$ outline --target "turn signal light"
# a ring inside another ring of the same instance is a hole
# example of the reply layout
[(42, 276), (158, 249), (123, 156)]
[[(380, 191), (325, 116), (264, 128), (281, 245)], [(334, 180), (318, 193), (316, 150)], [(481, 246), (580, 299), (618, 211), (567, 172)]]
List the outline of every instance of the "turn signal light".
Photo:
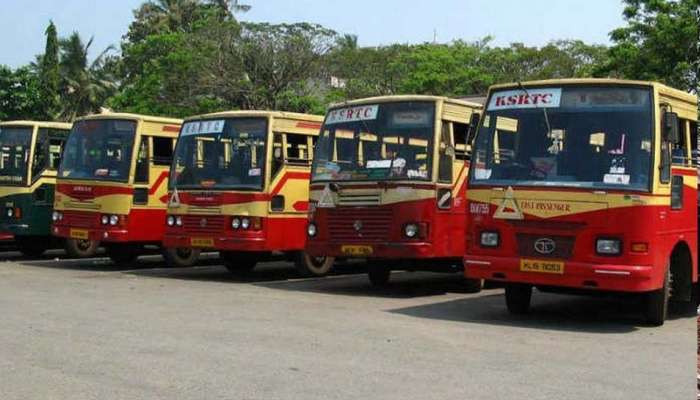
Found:
[(642, 242), (638, 242), (636, 243), (632, 243), (631, 246), (631, 252), (638, 253), (647, 253), (649, 249), (649, 247), (648, 243)]

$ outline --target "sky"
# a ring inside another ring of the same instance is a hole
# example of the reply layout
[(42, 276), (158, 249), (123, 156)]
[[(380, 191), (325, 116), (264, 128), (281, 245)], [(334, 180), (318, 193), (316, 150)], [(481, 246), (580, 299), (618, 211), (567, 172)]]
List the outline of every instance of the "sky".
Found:
[[(521, 42), (533, 46), (540, 46), (557, 39), (579, 39), (592, 44), (609, 44), (609, 32), (615, 28), (624, 25), (622, 0), (436, 0), (420, 2), (413, 0), (240, 0), (253, 8), (247, 13), (238, 15), (239, 20), (276, 23), (311, 22), (321, 24), (338, 32), (358, 35), (360, 46), (370, 46), (395, 43), (420, 43), (428, 41), (448, 42), (458, 39), (474, 41), (489, 35), (494, 36), (494, 45), (507, 45), (513, 42)], [(43, 52), (45, 41), (44, 32), (49, 20), (54, 20), (61, 37), (77, 30), (86, 40), (94, 36), (93, 57), (109, 45), (118, 46), (133, 17), (133, 12), (144, 0), (0, 0), (0, 64), (16, 67), (32, 62), (36, 55)]]

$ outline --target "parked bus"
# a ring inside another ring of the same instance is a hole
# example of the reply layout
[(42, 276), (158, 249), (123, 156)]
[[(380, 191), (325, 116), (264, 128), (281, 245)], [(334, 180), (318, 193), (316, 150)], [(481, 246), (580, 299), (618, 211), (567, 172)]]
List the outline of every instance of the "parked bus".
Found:
[[(116, 263), (131, 263), (143, 252), (145, 245), (161, 246), (166, 218), (168, 175), (177, 136), (181, 124), (181, 120), (129, 114), (115, 114), (109, 113), (80, 118), (75, 123), (68, 140), (59, 172), (53, 219), (53, 234), (66, 239), (68, 249), (82, 256), (100, 243), (104, 246), (108, 256)], [(179, 254), (183, 263), (194, 263), (195, 256), (182, 250)]]
[(169, 184), (172, 193), (168, 211), (165, 245), (172, 248), (185, 248), (218, 250), (227, 268), (235, 274), (251, 271), (259, 261), (282, 255), (294, 262), (300, 273), (306, 276), (319, 276), (327, 274), (334, 263), (331, 257), (310, 257), (304, 251), (308, 204), (308, 187), (313, 150), (322, 121), (320, 116), (282, 112), (254, 111), (233, 111), (194, 117), (187, 120), (182, 128), (171, 172), (173, 178)]
[(470, 125), (475, 125), (481, 108), (480, 104), (441, 97), (423, 96), (389, 96), (352, 101), (332, 106), (326, 117), (316, 149), (312, 175), (310, 219), (307, 229), (307, 251), (310, 255), (322, 257), (364, 258), (368, 260), (368, 276), (373, 285), (387, 284), (392, 269), (428, 269), (460, 271), (465, 245), (463, 238), (466, 227), (465, 188), (470, 149), (467, 145)]
[(693, 298), (697, 279), (697, 170), (691, 155), (697, 144), (697, 97), (657, 83), (618, 80), (568, 79), (499, 85), (490, 89), (487, 107), (475, 140), (468, 192), (470, 219), (467, 253), (464, 261), (466, 276), (506, 282), (506, 306), (513, 314), (529, 311), (533, 286), (543, 291), (640, 293), (644, 295), (645, 315), (649, 323), (659, 325), (666, 319), (669, 300), (689, 301)]
[(3, 208), (0, 217), (0, 232), (14, 238), (16, 247), (26, 256), (36, 257), (42, 255), (52, 244), (50, 229), (57, 169), (60, 162), (63, 147), (72, 124), (63, 123), (28, 121), (0, 122), (0, 200)]

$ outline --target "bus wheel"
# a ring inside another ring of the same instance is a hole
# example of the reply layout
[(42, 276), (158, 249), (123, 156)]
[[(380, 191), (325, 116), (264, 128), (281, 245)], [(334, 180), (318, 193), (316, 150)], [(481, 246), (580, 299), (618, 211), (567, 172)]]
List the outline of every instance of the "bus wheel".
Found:
[(518, 283), (508, 283), (505, 287), (505, 293), (507, 309), (512, 314), (519, 315), (528, 313), (530, 308), (532, 293), (532, 286)]
[(49, 246), (49, 242), (50, 238), (38, 237), (30, 237), (16, 236), (15, 239), (16, 244), (19, 250), (24, 256), (29, 257), (40, 257), (45, 253)]
[(322, 277), (328, 274), (332, 268), (335, 261), (333, 257), (313, 257), (305, 252), (299, 252), (296, 257), (295, 262), (295, 266), (299, 274), (303, 277)]
[(382, 287), (388, 285), (390, 280), (391, 272), (391, 268), (373, 263), (368, 264), (368, 277), (371, 284), (376, 287)]
[(88, 258), (94, 256), (97, 250), (99, 244), (97, 241), (74, 239), (65, 239), (65, 250), (68, 255), (72, 258)]
[(482, 279), (478, 279), (464, 278), (463, 283), (466, 293), (480, 293), (483, 287), (483, 281)]
[(250, 273), (255, 267), (257, 263), (257, 258), (254, 253), (221, 251), (220, 256), (225, 266), (229, 272), (235, 275), (244, 275)]
[(132, 244), (111, 244), (109, 245), (105, 245), (106, 254), (115, 264), (120, 265), (128, 265), (134, 263), (138, 257), (140, 248), (139, 246)]
[(667, 318), (671, 283), (670, 268), (667, 267), (665, 273), (663, 287), (660, 289), (646, 294), (646, 305), (645, 316), (648, 323), (654, 326), (661, 326)]
[(201, 249), (186, 248), (182, 247), (180, 248), (163, 248), (163, 256), (168, 266), (173, 267), (189, 267), (195, 264), (197, 262)]

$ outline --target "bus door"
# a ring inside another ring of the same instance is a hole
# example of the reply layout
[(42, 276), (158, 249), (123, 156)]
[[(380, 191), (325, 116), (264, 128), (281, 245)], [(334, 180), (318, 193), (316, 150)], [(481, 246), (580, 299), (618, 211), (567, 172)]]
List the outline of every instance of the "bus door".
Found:
[(31, 167), (31, 179), (30, 186), (33, 187), (37, 182), (40, 185), (32, 191), (32, 206), (34, 217), (36, 222), (43, 221), (50, 221), (51, 213), (53, 206), (55, 181), (45, 181), (39, 182), (44, 178), (51, 178), (55, 179), (57, 174), (66, 140), (70, 131), (62, 129), (48, 128), (39, 128), (36, 136)]

